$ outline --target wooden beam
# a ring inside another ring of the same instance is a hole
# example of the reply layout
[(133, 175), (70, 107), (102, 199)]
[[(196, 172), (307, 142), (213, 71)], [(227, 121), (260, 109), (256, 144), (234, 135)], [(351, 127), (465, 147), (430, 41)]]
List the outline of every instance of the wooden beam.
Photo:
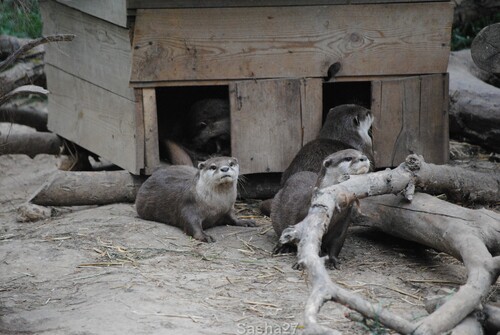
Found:
[(137, 10), (133, 47), (132, 82), (184, 80), (217, 80), (232, 79), (324, 77), (330, 65), (338, 61), (343, 65), (337, 76), (401, 75), (407, 74), (446, 73), (449, 53), (452, 13), (452, 4), (445, 2), (412, 3), (357, 5), (269, 7), (171, 9)]

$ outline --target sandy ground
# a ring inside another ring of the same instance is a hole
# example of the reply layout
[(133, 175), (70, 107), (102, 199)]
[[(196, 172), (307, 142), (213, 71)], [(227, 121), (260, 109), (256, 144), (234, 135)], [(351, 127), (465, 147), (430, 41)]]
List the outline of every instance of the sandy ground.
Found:
[[(259, 227), (217, 227), (209, 231), (218, 241), (212, 244), (200, 243), (189, 238), (178, 229), (167, 225), (138, 219), (133, 204), (115, 204), (101, 207), (63, 208), (57, 217), (33, 223), (16, 222), (16, 210), (57, 168), (58, 158), (42, 155), (32, 159), (22, 155), (7, 155), (0, 158), (0, 334), (296, 334), (300, 334), (304, 302), (308, 296), (308, 287), (304, 273), (290, 268), (296, 258), (292, 255), (276, 257), (270, 253), (277, 240), (268, 218), (259, 216), (257, 200), (237, 204), (238, 215), (255, 216)], [(451, 257), (365, 228), (352, 227), (340, 257), (341, 270), (329, 270), (333, 280), (343, 287), (353, 290), (383, 307), (387, 307), (410, 319), (417, 319), (426, 315), (422, 299), (439, 288), (455, 289), (466, 280), (463, 266)], [(368, 326), (362, 322), (349, 319), (346, 307), (328, 303), (320, 312), (320, 322), (348, 334), (391, 334), (373, 323)], [(490, 300), (500, 300), (500, 282), (491, 291)]]

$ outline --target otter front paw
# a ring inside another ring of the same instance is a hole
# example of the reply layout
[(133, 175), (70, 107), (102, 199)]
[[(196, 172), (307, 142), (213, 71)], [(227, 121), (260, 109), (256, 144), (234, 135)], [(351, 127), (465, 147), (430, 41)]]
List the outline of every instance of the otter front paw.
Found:
[(240, 219), (241, 220), (236, 220), (235, 223), (236, 226), (251, 227), (255, 227), (256, 225), (255, 221), (254, 220), (250, 220)]
[(273, 250), (273, 254), (281, 254), (296, 253), (297, 251), (297, 246), (293, 244), (282, 244), (278, 243), (274, 248)]
[(212, 236), (207, 234), (203, 232), (204, 233), (194, 235), (193, 238), (202, 242), (211, 243), (212, 243), (216, 241)]

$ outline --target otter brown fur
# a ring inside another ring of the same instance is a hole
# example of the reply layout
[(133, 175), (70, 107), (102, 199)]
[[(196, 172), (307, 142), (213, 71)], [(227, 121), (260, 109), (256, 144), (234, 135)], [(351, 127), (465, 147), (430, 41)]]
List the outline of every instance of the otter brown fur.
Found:
[(341, 150), (348, 149), (355, 149), (361, 151), (372, 161), (372, 141), (369, 135), (369, 130), (373, 120), (370, 110), (358, 105), (350, 104), (336, 106), (330, 110), (319, 134), (318, 138), (306, 144), (297, 154), (292, 161), (287, 169), (282, 173), (281, 185), (294, 174), (301, 171), (307, 171), (318, 172), (321, 168), (322, 161), (328, 155)]
[(157, 170), (144, 183), (139, 189), (135, 203), (137, 212), (141, 218), (165, 223), (181, 228), (188, 235), (198, 240), (206, 242), (215, 242), (214, 238), (204, 232), (205, 229), (220, 225), (254, 226), (256, 224), (251, 220), (241, 220), (236, 218), (233, 207), (237, 196), (237, 182), (239, 171), (239, 166), (236, 158), (228, 157), (217, 157), (198, 164), (198, 169), (188, 166), (170, 166)]
[[(364, 154), (357, 150), (351, 149), (337, 151), (324, 159), (319, 174), (308, 171), (302, 171), (295, 174), (288, 179), (282, 189), (277, 193), (272, 202), (271, 209), (271, 218), (274, 230), (279, 237), (282, 234), (284, 229), (294, 225), (303, 220), (307, 215), (314, 187), (321, 189), (339, 183), (349, 178), (348, 175), (362, 174), (369, 171), (370, 162)], [(331, 225), (323, 238), (322, 245), (322, 251), (329, 256), (330, 263), (336, 266), (338, 255), (345, 239), (348, 223), (341, 222), (342, 224)], [(274, 251), (281, 252), (293, 250), (296, 246), (284, 245), (279, 245)]]

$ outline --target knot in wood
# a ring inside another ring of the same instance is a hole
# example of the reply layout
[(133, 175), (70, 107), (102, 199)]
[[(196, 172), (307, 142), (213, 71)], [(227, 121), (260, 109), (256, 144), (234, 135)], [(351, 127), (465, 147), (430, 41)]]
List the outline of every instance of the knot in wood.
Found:
[(408, 156), (405, 161), (407, 168), (411, 171), (419, 171), (422, 165), (423, 159), (421, 156), (414, 154), (412, 154)]

